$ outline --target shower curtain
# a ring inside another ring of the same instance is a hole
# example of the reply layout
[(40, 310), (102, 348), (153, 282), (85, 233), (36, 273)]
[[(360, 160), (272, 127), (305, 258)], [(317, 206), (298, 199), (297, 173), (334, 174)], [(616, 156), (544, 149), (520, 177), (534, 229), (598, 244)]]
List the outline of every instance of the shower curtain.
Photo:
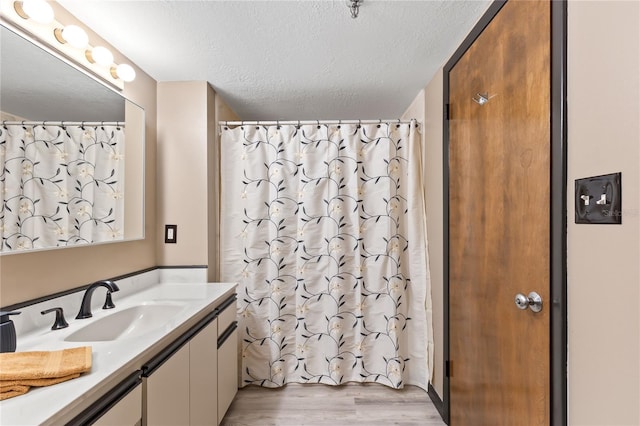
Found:
[(118, 240), (123, 239), (124, 217), (124, 126), (107, 124), (93, 125), (17, 124), (3, 123), (0, 132), (0, 191), (2, 202), (0, 213), (0, 234), (2, 238), (2, 251), (11, 251), (62, 246)]
[(431, 302), (420, 159), (420, 145), (415, 124), (411, 123), (282, 125), (275, 126), (247, 125), (222, 129), (221, 140), (222, 209), (221, 214), (221, 277), (223, 281), (238, 282), (238, 313), (241, 361), (241, 386), (252, 384), (268, 387), (278, 387), (290, 382), (338, 385), (348, 382), (377, 382), (397, 389), (409, 383), (427, 389), (432, 369)]

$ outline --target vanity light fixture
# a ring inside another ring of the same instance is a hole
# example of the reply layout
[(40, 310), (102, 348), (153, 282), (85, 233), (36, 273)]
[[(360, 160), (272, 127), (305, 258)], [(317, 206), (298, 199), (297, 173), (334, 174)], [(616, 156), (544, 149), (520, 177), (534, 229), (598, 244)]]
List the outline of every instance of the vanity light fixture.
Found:
[(47, 0), (18, 0), (14, 1), (0, 0), (0, 21), (24, 35), (33, 36), (36, 44), (41, 44), (70, 60), (74, 62), (82, 68), (119, 90), (124, 88), (124, 82), (132, 82), (136, 76), (134, 68), (127, 64), (120, 64), (114, 63), (114, 54), (103, 46), (92, 46), (85, 30), (76, 25), (66, 25), (54, 19), (54, 10)]
[(45, 24), (51, 23), (54, 19), (54, 12), (50, 5), (44, 0), (25, 0), (14, 2), (14, 8), (17, 14), (24, 19), (31, 19), (38, 23)]
[(86, 50), (85, 55), (88, 61), (92, 63), (96, 63), (103, 66), (111, 66), (114, 61), (113, 55), (110, 50), (102, 46), (97, 46), (90, 49)]
[(54, 34), (57, 40), (62, 44), (67, 43), (72, 46), (76, 48), (81, 49), (87, 47), (89, 41), (88, 36), (85, 31), (81, 28), (75, 25), (68, 25), (63, 28), (57, 28), (54, 30)]
[(111, 75), (115, 78), (119, 78), (125, 82), (129, 82), (134, 80), (136, 75), (135, 71), (130, 65), (126, 64), (121, 64), (110, 68)]

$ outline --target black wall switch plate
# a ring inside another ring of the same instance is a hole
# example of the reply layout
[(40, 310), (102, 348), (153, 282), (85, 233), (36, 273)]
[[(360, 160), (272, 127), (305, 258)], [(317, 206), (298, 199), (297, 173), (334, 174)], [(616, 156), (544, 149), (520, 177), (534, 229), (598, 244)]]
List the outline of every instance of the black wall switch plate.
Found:
[(177, 243), (177, 225), (165, 225), (165, 243), (169, 243), (173, 244)]
[(575, 223), (580, 224), (622, 224), (621, 193), (621, 173), (610, 174), (580, 179), (575, 180)]

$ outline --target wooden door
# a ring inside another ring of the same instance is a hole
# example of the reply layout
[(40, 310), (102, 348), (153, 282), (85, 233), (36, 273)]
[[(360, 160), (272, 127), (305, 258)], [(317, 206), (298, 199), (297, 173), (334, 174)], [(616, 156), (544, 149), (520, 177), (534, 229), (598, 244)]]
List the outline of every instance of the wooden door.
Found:
[[(450, 96), (449, 141), (449, 256), (450, 424), (454, 426), (483, 425), (547, 425), (550, 417), (550, 146), (550, 3), (546, 1), (511, 1), (507, 2), (449, 73)], [(513, 301), (518, 293), (528, 295), (533, 290), (543, 297), (543, 311), (520, 310)], [(489, 99), (484, 104), (479, 95)]]

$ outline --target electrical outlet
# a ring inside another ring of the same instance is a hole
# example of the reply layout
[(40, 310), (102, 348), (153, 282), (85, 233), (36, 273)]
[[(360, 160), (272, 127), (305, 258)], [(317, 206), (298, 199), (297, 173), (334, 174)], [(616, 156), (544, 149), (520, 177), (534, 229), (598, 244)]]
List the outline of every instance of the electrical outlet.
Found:
[(575, 223), (580, 224), (622, 224), (621, 195), (621, 173), (610, 174), (580, 179), (575, 180)]
[(170, 243), (174, 244), (177, 243), (177, 225), (165, 225), (165, 243)]

